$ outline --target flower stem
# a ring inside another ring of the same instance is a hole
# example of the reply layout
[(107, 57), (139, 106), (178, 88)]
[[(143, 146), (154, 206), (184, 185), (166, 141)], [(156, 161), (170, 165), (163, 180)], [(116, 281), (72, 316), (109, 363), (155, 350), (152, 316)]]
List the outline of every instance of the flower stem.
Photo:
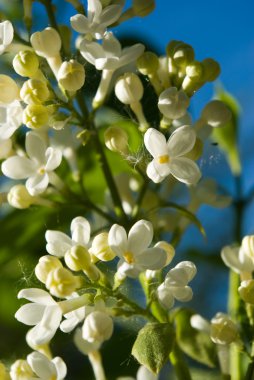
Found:
[(102, 360), (101, 355), (99, 351), (94, 351), (90, 353), (89, 352), (88, 357), (92, 366), (95, 377), (96, 380), (106, 380), (104, 369), (102, 364)]
[(174, 347), (169, 356), (170, 360), (170, 361), (174, 367), (175, 372), (178, 380), (192, 380), (191, 375), (189, 369), (184, 360), (183, 357), (182, 353), (177, 344), (175, 344)]

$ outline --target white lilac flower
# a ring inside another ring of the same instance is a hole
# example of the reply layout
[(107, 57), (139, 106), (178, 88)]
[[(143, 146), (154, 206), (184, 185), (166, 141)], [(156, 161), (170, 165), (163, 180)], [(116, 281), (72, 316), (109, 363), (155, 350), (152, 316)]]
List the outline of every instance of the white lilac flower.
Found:
[(147, 174), (156, 184), (162, 181), (170, 174), (180, 181), (187, 184), (196, 184), (201, 176), (200, 170), (194, 161), (184, 156), (187, 153), (194, 147), (196, 139), (196, 133), (188, 126), (182, 126), (172, 133), (168, 141), (162, 133), (155, 129), (151, 128), (148, 129), (144, 136), (144, 142), (147, 149), (154, 158), (153, 161), (148, 164), (147, 169)]
[(63, 232), (52, 230), (47, 230), (45, 235), (47, 243), (46, 248), (47, 252), (55, 256), (60, 257), (64, 257), (67, 251), (69, 251), (72, 247), (79, 246), (86, 248), (89, 242), (90, 238), (90, 225), (88, 220), (80, 216), (73, 219), (70, 226), (71, 234), (71, 238)]
[(14, 34), (14, 30), (11, 22), (7, 20), (0, 23), (0, 55), (2, 54), (11, 43), (13, 39)]
[(50, 182), (52, 172), (61, 164), (62, 155), (60, 150), (51, 147), (47, 147), (44, 140), (37, 134), (33, 132), (26, 133), (26, 140), (25, 144), (28, 157), (13, 156), (4, 161), (2, 165), (2, 170), (3, 174), (12, 179), (23, 179), (28, 178), (26, 182), (26, 187), (29, 193), (33, 196), (43, 193)]
[(135, 61), (144, 51), (144, 45), (140, 44), (136, 44), (130, 47), (122, 48), (120, 42), (114, 37), (112, 33), (107, 33), (103, 39), (102, 44), (96, 42), (92, 42), (83, 40), (80, 45), (80, 51), (83, 57), (90, 63), (95, 66), (97, 70), (103, 70), (100, 84), (95, 96), (93, 100), (93, 107), (96, 108), (103, 104), (108, 92), (111, 81), (112, 76), (115, 70), (130, 63)]
[(170, 270), (166, 276), (164, 281), (157, 289), (157, 296), (160, 303), (167, 309), (171, 308), (174, 304), (174, 299), (183, 302), (187, 302), (191, 300), (193, 296), (192, 289), (187, 284), (192, 280), (196, 273), (196, 269), (195, 265), (191, 262), (187, 261), (183, 261)]
[(114, 4), (107, 6), (103, 9), (101, 2), (98, 0), (88, 0), (87, 16), (81, 14), (77, 14), (71, 17), (70, 21), (73, 29), (79, 33), (94, 37), (97, 39), (102, 39), (107, 27), (117, 21), (121, 14), (122, 10), (122, 6), (119, 4)]
[(3, 104), (5, 103), (0, 104), (0, 140), (5, 140), (10, 138), (19, 127), (22, 123), (23, 109), (19, 101), (15, 100), (13, 102), (8, 104)]
[(254, 269), (254, 263), (252, 259), (245, 254), (241, 248), (242, 247), (236, 246), (226, 246), (221, 250), (221, 255), (222, 259), (226, 266), (227, 266), (235, 272), (239, 274), (242, 273), (247, 272), (252, 272)]
[(66, 365), (63, 360), (59, 357), (56, 357), (51, 360), (49, 360), (46, 356), (39, 352), (33, 352), (27, 356), (27, 361), (30, 366), (35, 374), (36, 374), (36, 378), (43, 380), (63, 380), (65, 377), (67, 373), (67, 369)]
[(132, 226), (127, 237), (125, 229), (121, 226), (116, 224), (112, 226), (109, 232), (108, 242), (111, 248), (120, 259), (118, 266), (118, 274), (123, 277), (127, 276), (136, 278), (142, 271), (149, 269), (154, 270), (162, 269), (167, 261), (167, 253), (160, 247), (156, 246), (149, 248), (153, 238), (153, 228), (151, 223), (145, 220), (140, 220)]
[(62, 317), (62, 311), (57, 302), (49, 295), (50, 294), (42, 289), (30, 288), (21, 290), (18, 294), (18, 298), (24, 298), (32, 302), (24, 305), (19, 308), (15, 315), (16, 319), (21, 322), (25, 324), (31, 326), (35, 326), (30, 330), (29, 334), (31, 342), (35, 345), (40, 345), (48, 342), (52, 339), (56, 332), (60, 324)]

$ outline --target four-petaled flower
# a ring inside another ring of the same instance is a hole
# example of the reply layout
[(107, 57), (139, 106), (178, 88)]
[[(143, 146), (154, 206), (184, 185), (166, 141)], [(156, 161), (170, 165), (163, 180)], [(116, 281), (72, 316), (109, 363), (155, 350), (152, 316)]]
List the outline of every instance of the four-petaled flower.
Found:
[(153, 237), (153, 228), (151, 223), (145, 220), (140, 220), (131, 227), (128, 236), (125, 230), (122, 226), (115, 224), (110, 228), (108, 241), (111, 248), (120, 259), (118, 266), (118, 274), (123, 277), (127, 276), (135, 278), (143, 271), (148, 269), (153, 270), (158, 270), (164, 267), (167, 261), (167, 255), (166, 251), (156, 245), (152, 248), (148, 248), (152, 241)]
[(195, 132), (188, 126), (182, 126), (172, 133), (168, 141), (162, 133), (155, 129), (149, 128), (145, 134), (144, 138), (144, 142), (147, 149), (154, 158), (153, 161), (148, 164), (147, 169), (147, 174), (156, 184), (162, 181), (170, 174), (180, 181), (187, 184), (196, 184), (201, 176), (200, 170), (195, 162), (189, 158), (185, 157), (186, 154), (191, 151), (195, 144), (196, 138)]
[(44, 192), (49, 184), (52, 172), (60, 165), (62, 158), (61, 150), (51, 147), (47, 147), (44, 141), (37, 133), (30, 132), (26, 134), (26, 140), (25, 144), (27, 153), (29, 157), (13, 156), (4, 161), (2, 165), (2, 170), (3, 174), (12, 179), (23, 179), (28, 178), (26, 182), (26, 187), (29, 193), (34, 196)]

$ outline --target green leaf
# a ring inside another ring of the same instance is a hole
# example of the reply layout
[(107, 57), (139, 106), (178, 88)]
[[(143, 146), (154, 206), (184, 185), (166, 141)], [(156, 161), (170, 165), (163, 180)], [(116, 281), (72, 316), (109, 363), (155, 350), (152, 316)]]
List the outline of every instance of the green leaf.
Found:
[(170, 353), (173, 347), (174, 342), (175, 338), (175, 332), (171, 325), (167, 323), (151, 323), (144, 326), (139, 332), (136, 340), (133, 346), (132, 351), (132, 355), (137, 359), (140, 364), (145, 366), (152, 372), (158, 374), (167, 361)]
[(235, 175), (239, 175), (241, 172), (241, 166), (238, 147), (238, 133), (239, 123), (240, 107), (235, 98), (221, 87), (216, 89), (215, 97), (220, 100), (231, 110), (232, 116), (231, 120), (224, 126), (217, 128), (213, 128), (212, 136), (215, 141), (218, 142), (219, 146), (224, 152), (225, 154), (232, 172)]
[(192, 310), (186, 309), (181, 309), (175, 313), (174, 319), (176, 323), (176, 335), (177, 341), (182, 351), (195, 360), (210, 367), (215, 367), (217, 363), (217, 359), (216, 348), (212, 341), (207, 333), (194, 329), (190, 324), (190, 317), (196, 313)]

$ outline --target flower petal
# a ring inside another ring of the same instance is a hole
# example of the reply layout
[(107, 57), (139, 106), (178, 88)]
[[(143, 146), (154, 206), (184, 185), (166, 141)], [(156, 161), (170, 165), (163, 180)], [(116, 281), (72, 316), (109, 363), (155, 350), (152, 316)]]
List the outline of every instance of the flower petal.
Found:
[(137, 60), (138, 57), (144, 52), (145, 48), (143, 44), (139, 43), (127, 48), (122, 49), (122, 54), (119, 61), (119, 66), (117, 67), (121, 67), (130, 63)]
[(45, 235), (47, 243), (46, 248), (47, 252), (52, 255), (59, 257), (64, 257), (65, 253), (73, 246), (72, 239), (68, 236), (62, 232), (58, 231), (51, 230), (47, 230)]
[(33, 352), (27, 356), (27, 361), (30, 366), (37, 376), (41, 379), (50, 379), (55, 375), (57, 374), (55, 366), (46, 356), (39, 352)]
[(25, 289), (22, 289), (18, 294), (18, 299), (23, 298), (24, 298), (32, 302), (33, 302), (44, 305), (55, 305), (56, 303), (49, 293), (47, 291), (37, 288), (29, 288)]
[(178, 157), (173, 159), (172, 159), (169, 164), (171, 173), (173, 176), (181, 182), (188, 184), (196, 184), (199, 180), (201, 176), (201, 172), (200, 172), (199, 168), (195, 162), (185, 157)]
[(45, 191), (49, 183), (49, 178), (47, 173), (46, 173), (43, 175), (38, 174), (29, 178), (28, 179), (26, 182), (26, 187), (29, 193), (33, 196), (39, 195)]
[(76, 14), (70, 18), (70, 22), (73, 29), (79, 33), (83, 33), (84, 34), (89, 32), (90, 23), (87, 17), (81, 14)]
[(63, 360), (59, 357), (55, 357), (52, 361), (52, 363), (54, 363), (57, 373), (57, 380), (61, 380), (64, 379), (67, 373), (67, 369), (66, 365)]
[(32, 326), (36, 325), (37, 324), (41, 321), (45, 309), (45, 305), (34, 303), (29, 303), (20, 307), (15, 314), (15, 318), (20, 322), (27, 325)]
[(88, 221), (83, 217), (77, 217), (72, 220), (71, 224), (71, 228), (72, 240), (76, 243), (81, 244), (79, 245), (85, 246), (87, 245), (90, 239), (90, 225)]
[(183, 269), (186, 273), (188, 278), (188, 282), (189, 282), (193, 279), (197, 272), (197, 269), (194, 263), (190, 261), (183, 261), (181, 262), (175, 266), (175, 268), (179, 268)]
[(4, 175), (10, 178), (15, 179), (22, 179), (27, 178), (35, 174), (37, 167), (36, 163), (25, 157), (15, 156), (9, 158), (3, 162), (1, 168)]
[(60, 164), (62, 159), (62, 153), (60, 149), (49, 147), (46, 151), (46, 160), (45, 170), (48, 171), (52, 171), (56, 169)]
[(100, 23), (105, 25), (106, 26), (110, 25), (116, 21), (120, 16), (122, 11), (122, 6), (117, 4), (111, 4), (113, 5), (108, 6), (102, 10), (100, 17)]
[(168, 149), (165, 136), (160, 132), (157, 130), (153, 128), (149, 128), (146, 132), (144, 136), (144, 143), (147, 149), (151, 155), (155, 158), (160, 157), (158, 156), (168, 155)]
[(240, 251), (239, 253), (240, 248), (238, 247), (226, 246), (221, 250), (221, 255), (222, 259), (226, 266), (227, 266), (237, 273), (246, 272), (250, 272), (252, 271), (254, 266), (252, 260), (246, 255), (244, 255), (244, 260), (240, 260)]
[(40, 165), (45, 163), (45, 159), (46, 145), (44, 141), (37, 133), (33, 132), (28, 132), (26, 135), (26, 141), (25, 143), (26, 147), (26, 151), (29, 157), (32, 159), (36, 160)]
[(122, 257), (125, 252), (127, 252), (128, 247), (127, 242), (127, 235), (125, 230), (122, 226), (115, 224), (111, 227), (111, 228), (109, 232), (108, 241), (108, 243), (111, 249), (115, 252), (117, 256)]
[(13, 39), (14, 34), (14, 30), (11, 22), (7, 20), (0, 23), (0, 41), (1, 45), (7, 46), (10, 45)]
[(157, 170), (157, 168), (155, 166), (155, 160), (153, 160), (153, 161), (149, 163), (146, 170), (147, 174), (147, 175), (154, 183), (158, 183), (162, 182), (165, 178), (165, 176), (161, 176)]
[(94, 65), (95, 65), (96, 59), (103, 58), (105, 58), (105, 53), (101, 45), (96, 42), (91, 42), (84, 40), (83, 40), (80, 45), (80, 51), (82, 56), (90, 63)]
[(187, 302), (191, 300), (193, 296), (193, 294), (192, 289), (188, 286), (184, 286), (186, 287), (173, 287), (172, 286), (171, 291), (174, 297), (175, 298), (179, 301), (183, 302)]
[(107, 58), (110, 57), (120, 57), (121, 53), (121, 45), (117, 38), (114, 37), (113, 33), (109, 32), (110, 33), (107, 33), (103, 40), (102, 45), (103, 48), (106, 56)]
[(171, 158), (181, 156), (187, 153), (192, 149), (195, 144), (196, 138), (196, 134), (194, 130), (190, 127), (188, 126), (182, 126), (172, 133), (167, 143), (168, 147), (168, 151)]
[(148, 247), (151, 243), (153, 238), (153, 228), (152, 224), (148, 221), (144, 220), (140, 220), (133, 225), (129, 232), (128, 237), (128, 251), (132, 252), (135, 256), (138, 255), (148, 248)]
[(174, 298), (171, 292), (172, 291), (163, 285), (165, 284), (161, 284), (157, 289), (157, 296), (159, 301), (166, 309), (170, 309), (174, 304)]
[(162, 249), (157, 247), (158, 248), (150, 248), (142, 252), (136, 259), (136, 263), (145, 270), (147, 269), (152, 270), (157, 270), (161, 269), (166, 265), (167, 261), (167, 256), (166, 252)]

